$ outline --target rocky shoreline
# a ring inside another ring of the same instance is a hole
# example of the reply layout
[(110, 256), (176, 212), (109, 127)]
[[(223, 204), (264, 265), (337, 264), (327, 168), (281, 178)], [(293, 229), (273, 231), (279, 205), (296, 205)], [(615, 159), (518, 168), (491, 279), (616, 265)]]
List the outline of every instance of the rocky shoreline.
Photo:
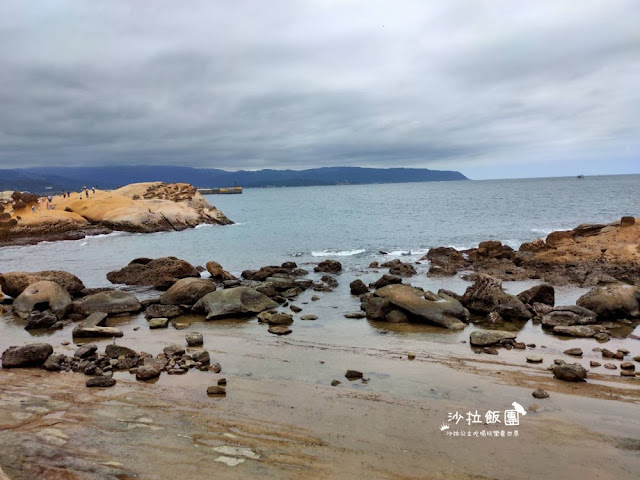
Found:
[(112, 191), (88, 190), (52, 196), (50, 203), (47, 198), (20, 192), (5, 192), (0, 195), (0, 246), (35, 244), (42, 241), (76, 240), (92, 235), (106, 234), (116, 231), (136, 233), (151, 233), (165, 231), (177, 231), (203, 224), (229, 225), (233, 223), (221, 211), (210, 205), (192, 184), (168, 184), (161, 181), (128, 185)]

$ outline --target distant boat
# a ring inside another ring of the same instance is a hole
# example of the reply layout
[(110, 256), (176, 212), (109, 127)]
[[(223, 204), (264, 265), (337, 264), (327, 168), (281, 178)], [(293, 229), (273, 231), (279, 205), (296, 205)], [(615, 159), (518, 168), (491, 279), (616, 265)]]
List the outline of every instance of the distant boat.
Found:
[(213, 194), (243, 194), (243, 187), (237, 186), (233, 187), (220, 188), (204, 189), (198, 189), (199, 193), (204, 195)]
[(577, 179), (583, 179), (586, 177), (583, 175), (579, 175), (578, 174)]

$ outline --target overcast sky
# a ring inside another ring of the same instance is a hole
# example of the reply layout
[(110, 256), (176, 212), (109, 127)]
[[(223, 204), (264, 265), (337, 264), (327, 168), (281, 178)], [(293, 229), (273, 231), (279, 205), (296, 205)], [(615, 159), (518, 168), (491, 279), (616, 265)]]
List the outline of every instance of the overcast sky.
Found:
[(486, 178), (618, 173), (640, 173), (640, 0), (493, 1), (361, 0), (104, 1), (0, 0), (0, 168), (44, 165), (171, 164), (231, 169), (296, 168), (327, 166), (422, 167), (459, 170), (473, 178)]

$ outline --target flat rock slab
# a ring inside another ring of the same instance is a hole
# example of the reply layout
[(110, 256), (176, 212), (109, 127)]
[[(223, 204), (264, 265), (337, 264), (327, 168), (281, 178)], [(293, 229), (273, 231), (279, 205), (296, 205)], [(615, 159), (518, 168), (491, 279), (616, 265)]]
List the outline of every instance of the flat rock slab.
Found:
[(113, 327), (89, 327), (77, 326), (72, 332), (72, 336), (75, 338), (89, 338), (122, 337), (123, 333), (119, 328)]
[(512, 332), (497, 330), (478, 330), (470, 333), (470, 344), (476, 346), (488, 346), (496, 344), (503, 340), (515, 339), (517, 335), (516, 333)]

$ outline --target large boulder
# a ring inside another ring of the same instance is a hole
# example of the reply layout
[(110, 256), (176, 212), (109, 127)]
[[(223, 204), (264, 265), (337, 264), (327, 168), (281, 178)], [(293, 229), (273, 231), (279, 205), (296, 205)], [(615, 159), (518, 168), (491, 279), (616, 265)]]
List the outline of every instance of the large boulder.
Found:
[(216, 285), (211, 281), (207, 279), (197, 278), (185, 278), (177, 281), (160, 297), (160, 303), (166, 305), (185, 305), (192, 306), (199, 300), (206, 295), (216, 290)]
[(504, 340), (515, 340), (517, 333), (499, 330), (475, 330), (470, 335), (470, 344), (474, 346), (489, 346), (494, 345)]
[(95, 312), (103, 312), (109, 315), (119, 314), (134, 313), (141, 310), (142, 306), (135, 296), (126, 292), (118, 291), (107, 291), (87, 296), (76, 307), (78, 313), (85, 315), (89, 315)]
[(81, 280), (73, 274), (63, 271), (54, 271), (24, 272), (17, 271), (13, 272), (7, 272), (0, 275), (0, 290), (10, 297), (16, 298), (30, 285), (43, 280), (55, 282), (72, 295), (79, 295), (85, 287)]
[(34, 343), (23, 346), (12, 346), (3, 352), (1, 359), (3, 368), (41, 366), (53, 352), (53, 347), (46, 343)]
[(197, 302), (194, 306), (194, 310), (206, 312), (208, 320), (219, 318), (241, 316), (252, 316), (266, 310), (276, 308), (278, 304), (265, 295), (249, 287), (236, 287), (212, 292), (206, 295)]
[(485, 274), (478, 273), (474, 284), (468, 287), (463, 296), (462, 302), (464, 306), (473, 312), (486, 315), (492, 312), (496, 312), (502, 317), (506, 319), (521, 320), (525, 320), (532, 317), (531, 313), (520, 299), (516, 296), (508, 294), (502, 289), (502, 282), (495, 278)]
[(410, 314), (409, 319), (413, 321), (424, 322), (451, 329), (462, 329), (466, 326), (465, 322), (469, 317), (469, 312), (455, 299), (446, 295), (438, 296), (434, 295), (429, 297), (435, 299), (429, 299), (425, 298), (425, 292), (409, 285), (401, 284), (394, 284), (378, 289), (374, 295), (378, 297), (386, 299), (393, 305)]
[(612, 319), (635, 318), (640, 317), (640, 287), (623, 284), (618, 284), (604, 287), (595, 287), (586, 294), (579, 298), (576, 303), (580, 306), (592, 311), (600, 318), (605, 319)]
[(553, 328), (559, 326), (565, 326), (588, 325), (593, 324), (597, 322), (597, 318), (595, 313), (589, 310), (579, 306), (560, 306), (554, 308), (542, 317), (542, 326), (546, 328)]
[(57, 283), (50, 281), (40, 281), (30, 285), (17, 297), (13, 303), (14, 312), (23, 318), (27, 318), (32, 311), (36, 310), (40, 311), (51, 310), (59, 320), (64, 318), (70, 310), (72, 305), (72, 299), (68, 292)]
[(548, 284), (542, 284), (533, 287), (518, 294), (518, 298), (525, 304), (532, 305), (535, 303), (545, 304), (553, 307), (555, 304), (555, 291), (553, 286)]
[(461, 269), (469, 265), (469, 263), (459, 251), (451, 247), (438, 247), (430, 249), (426, 255), (419, 260), (424, 261), (426, 260), (430, 262), (428, 276), (434, 277), (449, 276), (453, 276)]
[(144, 263), (133, 261), (128, 265), (120, 270), (109, 272), (106, 277), (110, 282), (119, 284), (151, 286), (160, 289), (167, 289), (180, 279), (190, 277), (200, 278), (200, 274), (194, 266), (183, 260), (173, 257), (163, 257)]

